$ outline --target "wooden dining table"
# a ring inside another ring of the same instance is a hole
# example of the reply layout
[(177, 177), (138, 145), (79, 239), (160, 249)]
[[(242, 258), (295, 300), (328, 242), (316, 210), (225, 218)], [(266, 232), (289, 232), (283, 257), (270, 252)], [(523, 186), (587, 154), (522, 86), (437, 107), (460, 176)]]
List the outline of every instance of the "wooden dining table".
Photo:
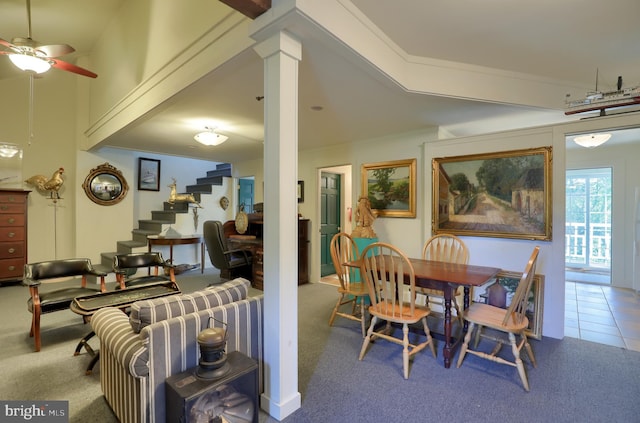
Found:
[[(494, 278), (502, 269), (493, 267), (475, 265), (461, 264), (410, 258), (414, 270), (416, 286), (441, 290), (444, 292), (445, 305), (444, 310), (444, 340), (443, 355), (445, 368), (450, 368), (451, 361), (458, 343), (464, 336), (468, 329), (468, 324), (465, 320), (462, 330), (462, 335), (455, 340), (452, 335), (451, 301), (458, 287), (463, 285), (464, 293), (464, 309), (468, 309), (470, 302), (470, 287), (485, 285)], [(347, 266), (360, 268), (361, 260), (344, 263)]]

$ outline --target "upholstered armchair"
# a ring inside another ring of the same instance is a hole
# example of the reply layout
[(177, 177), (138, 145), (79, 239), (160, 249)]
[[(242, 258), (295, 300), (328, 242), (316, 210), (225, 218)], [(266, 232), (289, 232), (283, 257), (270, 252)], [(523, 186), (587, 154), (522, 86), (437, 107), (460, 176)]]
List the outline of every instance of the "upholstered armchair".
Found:
[[(35, 351), (40, 351), (41, 345), (40, 319), (42, 314), (63, 310), (68, 310), (71, 303), (75, 297), (106, 291), (105, 284), (106, 273), (95, 270), (89, 259), (84, 258), (70, 259), (39, 262), (25, 265), (24, 272), (23, 284), (29, 287), (30, 297), (28, 301), (28, 309), (32, 314), (32, 320), (30, 332), (30, 336), (34, 338), (35, 344)], [(97, 278), (100, 284), (93, 287), (87, 287), (87, 280), (90, 275)], [(51, 282), (55, 279), (61, 279), (66, 277), (67, 281), (60, 280), (55, 283), (46, 283), (47, 289), (40, 289), (43, 281)], [(54, 284), (58, 286), (53, 289)]]

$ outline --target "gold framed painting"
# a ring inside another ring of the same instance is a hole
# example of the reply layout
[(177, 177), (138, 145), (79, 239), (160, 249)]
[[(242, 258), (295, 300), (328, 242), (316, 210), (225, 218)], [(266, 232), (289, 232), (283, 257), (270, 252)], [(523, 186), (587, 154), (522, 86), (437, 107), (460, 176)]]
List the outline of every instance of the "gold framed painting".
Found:
[[(505, 271), (500, 271), (491, 282), (482, 286), (474, 288), (473, 301), (492, 305), (506, 309), (511, 304), (511, 300), (516, 290), (523, 272)], [(529, 321), (529, 325), (526, 332), (527, 336), (538, 340), (542, 338), (543, 309), (544, 289), (544, 275), (535, 273), (529, 294), (529, 298), (528, 307), (525, 314)]]
[(551, 223), (552, 211), (551, 179), (552, 147), (542, 147), (530, 149), (432, 159), (433, 182), (432, 217), (432, 229), (434, 233), (451, 233), (459, 235), (525, 239), (549, 241), (552, 237)]
[(380, 217), (401, 217), (416, 218), (416, 158), (412, 159), (363, 164), (361, 169), (362, 195), (366, 195), (369, 199), (373, 213)]

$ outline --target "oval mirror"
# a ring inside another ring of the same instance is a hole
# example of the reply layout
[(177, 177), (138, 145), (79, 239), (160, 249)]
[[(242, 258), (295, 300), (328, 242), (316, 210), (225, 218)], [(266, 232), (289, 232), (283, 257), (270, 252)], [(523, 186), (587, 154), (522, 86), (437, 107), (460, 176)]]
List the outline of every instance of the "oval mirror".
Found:
[(126, 195), (128, 191), (128, 184), (120, 171), (108, 163), (104, 163), (90, 171), (83, 184), (83, 188), (87, 196), (94, 202), (101, 205), (113, 205), (119, 203)]

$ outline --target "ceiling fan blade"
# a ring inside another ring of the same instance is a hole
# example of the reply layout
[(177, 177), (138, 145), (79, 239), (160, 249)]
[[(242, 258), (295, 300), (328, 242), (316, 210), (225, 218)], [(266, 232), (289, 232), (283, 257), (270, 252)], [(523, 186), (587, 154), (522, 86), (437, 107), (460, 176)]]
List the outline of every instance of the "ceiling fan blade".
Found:
[(93, 78), (97, 78), (97, 74), (94, 73), (88, 70), (72, 64), (70, 63), (55, 59), (50, 59), (50, 63), (51, 63), (53, 67), (63, 70), (68, 71), (85, 76)]
[(74, 48), (66, 44), (59, 44), (55, 45), (38, 45), (35, 49), (40, 52), (44, 53), (48, 57), (57, 57), (69, 54), (74, 52), (75, 50)]
[(13, 51), (11, 52), (18, 52), (19, 50), (16, 46), (9, 42), (5, 40), (0, 38), (0, 45), (1, 45), (11, 50)]

